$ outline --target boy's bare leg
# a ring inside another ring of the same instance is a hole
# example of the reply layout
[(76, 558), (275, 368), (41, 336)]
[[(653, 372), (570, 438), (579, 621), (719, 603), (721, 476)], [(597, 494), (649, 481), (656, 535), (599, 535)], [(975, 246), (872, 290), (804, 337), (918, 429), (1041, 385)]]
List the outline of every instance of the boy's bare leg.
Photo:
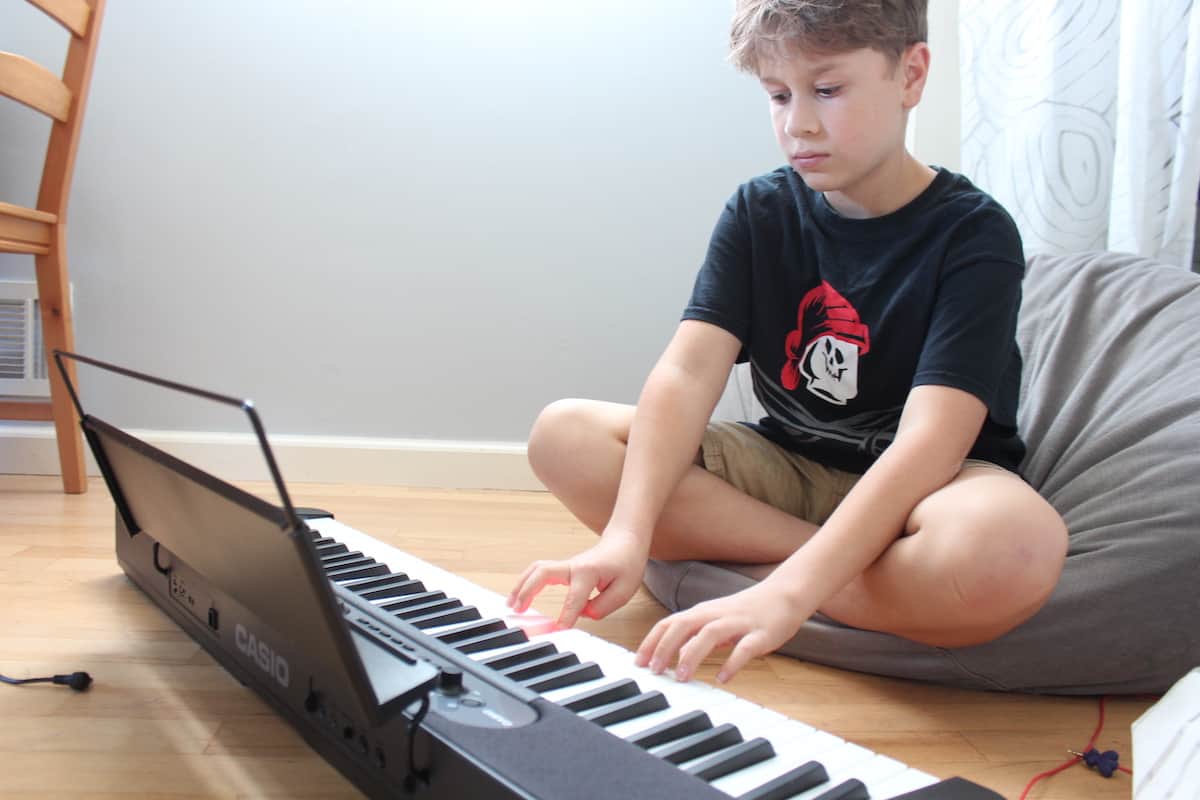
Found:
[[(651, 545), (651, 557), (667, 560), (734, 560), (744, 563), (775, 563), (785, 559), (816, 532), (817, 527), (747, 495), (698, 465), (689, 469), (661, 515)], [(597, 534), (604, 530), (615, 504), (634, 407), (620, 404), (585, 400), (566, 400), (553, 403), (541, 413), (530, 435), (528, 455), (535, 474), (577, 518)]]
[[(1022, 480), (1002, 470), (973, 466), (916, 506), (903, 533), (875, 563), (820, 607), (821, 612), (846, 625), (892, 633), (935, 646), (954, 647), (991, 641), (1027, 619), (1047, 600), (1060, 574), (1066, 547), (1066, 531), (1056, 512)], [(665, 560), (693, 559), (768, 564), (786, 559), (816, 532), (816, 526), (754, 499), (697, 465), (689, 470), (666, 505), (654, 534), (650, 555)], [(552, 403), (539, 418), (530, 437), (529, 458), (537, 477), (588, 527), (600, 533), (613, 509), (634, 407), (579, 399)]]

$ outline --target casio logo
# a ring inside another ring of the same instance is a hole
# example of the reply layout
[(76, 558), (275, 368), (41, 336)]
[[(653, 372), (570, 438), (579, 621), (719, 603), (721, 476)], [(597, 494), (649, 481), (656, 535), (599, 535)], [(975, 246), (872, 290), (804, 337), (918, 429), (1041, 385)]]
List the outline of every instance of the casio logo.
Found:
[(287, 660), (273, 651), (267, 643), (257, 638), (254, 634), (247, 631), (241, 623), (235, 625), (235, 641), (236, 647), (263, 671), (274, 678), (282, 687), (288, 688), (290, 679), (289, 666)]

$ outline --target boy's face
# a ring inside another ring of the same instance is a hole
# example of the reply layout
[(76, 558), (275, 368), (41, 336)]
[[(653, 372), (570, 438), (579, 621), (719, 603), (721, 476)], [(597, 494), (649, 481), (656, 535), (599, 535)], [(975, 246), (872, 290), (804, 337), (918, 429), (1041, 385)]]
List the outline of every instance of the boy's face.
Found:
[(809, 54), (792, 49), (760, 61), (759, 81), (769, 95), (775, 135), (790, 164), (813, 190), (823, 192), (836, 210), (849, 216), (870, 216), (892, 210), (890, 199), (913, 196), (903, 184), (905, 158), (904, 137), (908, 111), (919, 101), (929, 63), (928, 47), (923, 43), (911, 45), (894, 67), (883, 53), (868, 48), (827, 55)]

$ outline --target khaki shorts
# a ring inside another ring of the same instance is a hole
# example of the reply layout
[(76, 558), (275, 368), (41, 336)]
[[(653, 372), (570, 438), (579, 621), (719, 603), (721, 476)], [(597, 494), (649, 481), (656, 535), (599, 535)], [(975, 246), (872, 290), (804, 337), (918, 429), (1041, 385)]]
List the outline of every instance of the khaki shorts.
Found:
[[(860, 475), (827, 467), (781, 447), (745, 425), (732, 422), (712, 422), (708, 426), (701, 445), (703, 467), (748, 495), (797, 517), (819, 525), (824, 523), (859, 479)], [(987, 461), (967, 458), (962, 467), (984, 467), (1009, 472), (1003, 467)]]

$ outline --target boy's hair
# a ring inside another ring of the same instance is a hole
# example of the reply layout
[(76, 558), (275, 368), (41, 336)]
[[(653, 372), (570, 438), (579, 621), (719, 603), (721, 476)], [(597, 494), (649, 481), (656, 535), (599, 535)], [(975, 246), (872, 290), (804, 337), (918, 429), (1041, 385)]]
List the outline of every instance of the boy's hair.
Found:
[(866, 47), (883, 53), (894, 68), (908, 45), (927, 40), (927, 0), (737, 0), (730, 38), (730, 61), (740, 70), (756, 74), (763, 56), (780, 55), (794, 49), (821, 54), (837, 53)]

